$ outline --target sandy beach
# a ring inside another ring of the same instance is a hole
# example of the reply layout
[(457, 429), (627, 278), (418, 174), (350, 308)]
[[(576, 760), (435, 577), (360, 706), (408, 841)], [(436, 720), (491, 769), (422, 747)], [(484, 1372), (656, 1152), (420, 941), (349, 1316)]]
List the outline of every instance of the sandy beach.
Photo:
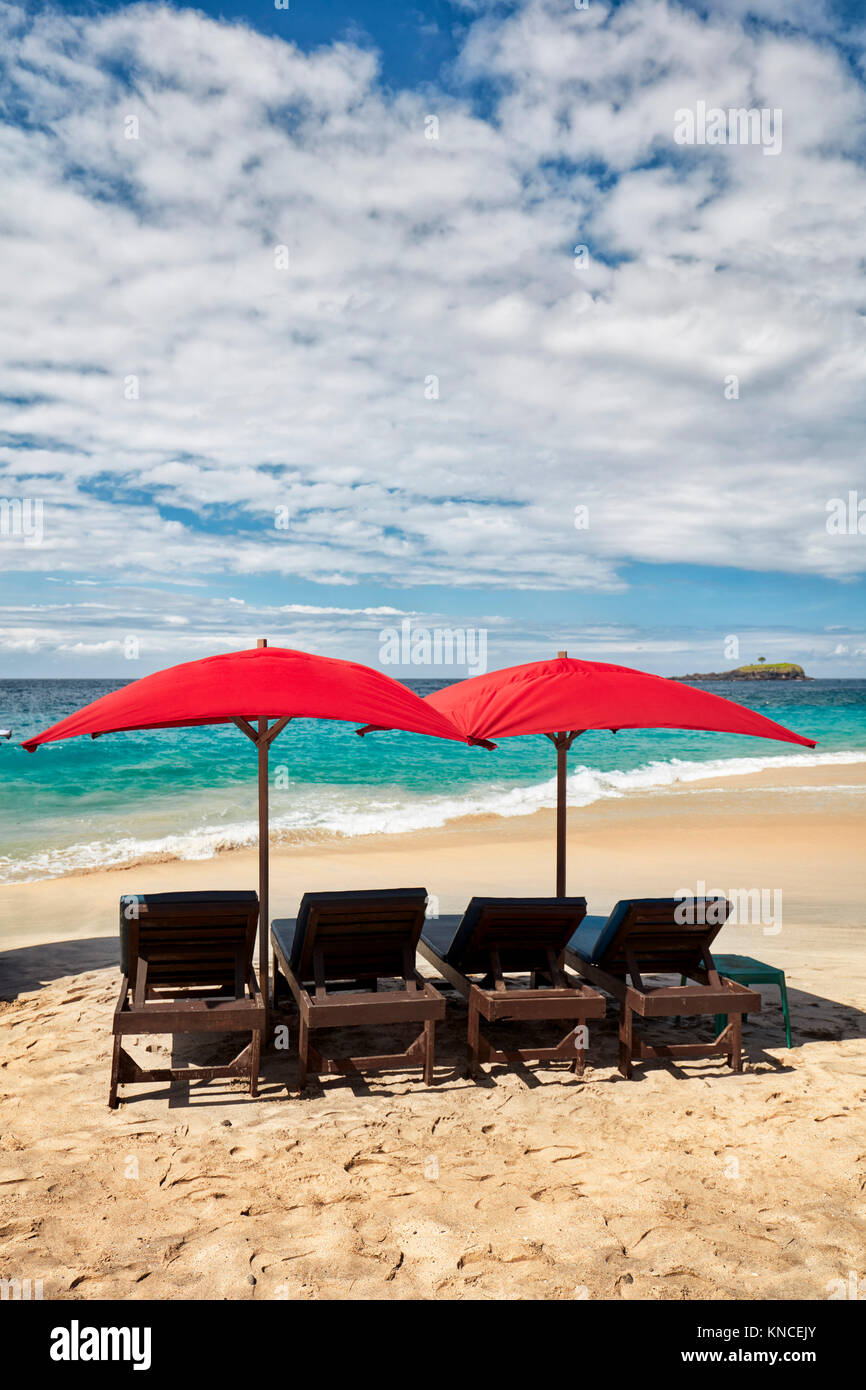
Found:
[[(427, 1091), (417, 1071), (313, 1082), (303, 1098), (296, 1092), (296, 1016), (286, 1010), (294, 1050), (264, 1056), (260, 1100), (251, 1102), (237, 1083), (132, 1087), (117, 1113), (107, 1110), (111, 1015), (117, 992), (117, 904), (120, 893), (173, 888), (256, 886), (255, 856), (246, 850), (195, 863), (158, 863), (0, 888), (2, 1075), (0, 1218), (5, 1276), (42, 1281), (45, 1298), (227, 1298), (827, 1299), (864, 1266), (866, 925), (862, 898), (863, 768), (856, 766), (782, 770), (606, 801), (571, 813), (569, 888), (601, 913), (622, 896), (668, 894), (685, 888), (781, 890), (781, 919), (727, 926), (716, 947), (771, 962), (786, 970), (795, 1046), (787, 1051), (777, 990), (763, 988), (764, 1010), (745, 1025), (746, 1071), (734, 1077), (719, 1059), (638, 1067), (631, 1083), (617, 1075), (615, 1006), (592, 1034), (585, 1082), (558, 1065), (492, 1070), (474, 1084), (464, 1074), (466, 1008), (451, 994), (437, 1041), (436, 1085)], [(291, 915), (307, 889), (424, 884), (444, 912), (459, 911), (473, 893), (550, 893), (553, 870), (552, 812), (524, 819), (464, 821), (434, 832), (276, 847), (272, 857), (272, 916)], [(176, 1039), (175, 1057), (205, 1062), (227, 1049), (200, 1039)], [(711, 1037), (710, 1018), (698, 1024), (698, 1037)]]

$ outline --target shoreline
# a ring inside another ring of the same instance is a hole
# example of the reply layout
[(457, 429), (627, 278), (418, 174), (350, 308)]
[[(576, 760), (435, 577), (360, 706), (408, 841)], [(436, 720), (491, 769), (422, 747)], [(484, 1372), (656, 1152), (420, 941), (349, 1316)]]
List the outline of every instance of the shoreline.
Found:
[[(590, 801), (580, 801), (580, 791), (571, 793), (569, 814), (588, 814), (603, 804), (628, 804), (646, 797), (660, 798), (739, 788), (825, 787), (831, 790), (866, 787), (866, 750), (848, 750), (826, 755), (828, 761), (790, 765), (783, 759), (755, 768), (738, 766), (722, 773), (717, 762), (710, 762), (705, 777), (696, 772), (699, 763), (669, 764), (674, 774), (669, 780), (616, 784), (616, 776), (626, 779), (647, 773), (648, 767), (625, 771), (588, 769), (589, 774), (611, 780)], [(472, 831), (476, 826), (517, 824), (528, 832), (537, 818), (553, 814), (554, 800), (552, 794), (547, 804), (520, 811), (473, 809), (403, 830), (382, 827), (351, 831), (324, 826), (279, 826), (280, 804), (271, 804), (270, 840), (272, 852), (325, 848), (329, 846), (429, 834)], [(80, 864), (30, 878), (0, 877), (0, 892), (7, 887), (175, 862), (206, 862), (255, 848), (257, 835), (254, 820), (243, 826), (244, 839), (237, 843), (220, 843), (218, 837), (234, 834), (242, 827), (199, 827), (172, 831), (162, 839), (199, 834), (218, 838), (209, 852), (184, 854), (181, 850), (163, 849), (133, 853), (119, 862)], [(553, 778), (542, 782), (505, 788), (505, 795), (517, 791), (529, 795), (553, 784)], [(85, 841), (61, 848), (60, 853), (89, 848)], [(414, 803), (408, 799), (404, 811), (411, 813)], [(424, 806), (426, 798), (420, 797), (414, 805)], [(101, 845), (99, 838), (89, 845)]]
[[(784, 890), (784, 920), (788, 925), (863, 926), (861, 858), (864, 812), (858, 799), (866, 787), (866, 764), (776, 769), (625, 794), (568, 810), (569, 892), (587, 897), (590, 912), (606, 911), (621, 897), (669, 895), (702, 881), (727, 893), (732, 887)], [(554, 811), (545, 809), (523, 817), (466, 817), (426, 831), (324, 838), (315, 843), (271, 843), (271, 916), (292, 916), (304, 891), (320, 888), (357, 888), (420, 884), (438, 899), (441, 912), (461, 912), (472, 895), (551, 894), (554, 874)], [(256, 887), (258, 851), (253, 846), (222, 851), (207, 859), (165, 858), (0, 886), (0, 950), (12, 951), (35, 943), (115, 936), (120, 894), (175, 889)], [(824, 846), (818, 874), (814, 856), (817, 842)]]

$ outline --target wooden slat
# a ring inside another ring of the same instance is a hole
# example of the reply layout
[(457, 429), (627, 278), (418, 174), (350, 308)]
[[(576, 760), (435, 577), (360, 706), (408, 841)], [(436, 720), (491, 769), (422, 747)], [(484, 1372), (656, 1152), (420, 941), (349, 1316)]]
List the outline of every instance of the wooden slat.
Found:
[(301, 979), (310, 980), (314, 977), (313, 960), (316, 949), (321, 948), (326, 978), (388, 978), (402, 976), (404, 947), (409, 946), (414, 953), (424, 922), (425, 900), (414, 897), (402, 899), (359, 899), (355, 902), (313, 903), (308, 910), (298, 970)]
[(479, 1012), (490, 1021), (532, 1021), (579, 1018), (603, 1017), (605, 1013), (605, 1000), (597, 992), (586, 987), (578, 989), (510, 989), (503, 993), (485, 990), (473, 984), (471, 993)]
[(378, 1024), (409, 1022), (427, 1019), (444, 1020), (446, 1011), (445, 999), (428, 983), (424, 982), (423, 987), (410, 991), (384, 991), (376, 993), (349, 993), (341, 995), (328, 994), (322, 1002), (306, 993), (301, 1005), (310, 1027), (315, 1029), (352, 1026), (374, 1026)]
[(466, 975), (486, 973), (490, 966), (492, 952), (497, 952), (503, 973), (526, 973), (538, 969), (548, 969), (548, 951), (559, 960), (566, 945), (587, 914), (585, 898), (566, 904), (552, 901), (544, 905), (487, 903), (481, 909), (469, 948), (463, 954), (460, 967)]
[(139, 951), (147, 955), (149, 983), (169, 981), (190, 986), (221, 981), (234, 985), (237, 953), (242, 952), (244, 975), (251, 967), (258, 917), (257, 899), (245, 904), (223, 900), (158, 903), (144, 900), (140, 904), (138, 917), (130, 920), (128, 929), (130, 981), (135, 982)]
[(164, 1008), (148, 1005), (145, 1010), (132, 1010), (117, 1016), (114, 1033), (128, 1035), (143, 1034), (177, 1034), (187, 1032), (230, 1032), (263, 1029), (265, 1025), (263, 1005), (257, 1006), (247, 1002), (247, 1006), (235, 1005), (233, 1011), (200, 1013), (184, 1012), (179, 1013), (177, 1007)]

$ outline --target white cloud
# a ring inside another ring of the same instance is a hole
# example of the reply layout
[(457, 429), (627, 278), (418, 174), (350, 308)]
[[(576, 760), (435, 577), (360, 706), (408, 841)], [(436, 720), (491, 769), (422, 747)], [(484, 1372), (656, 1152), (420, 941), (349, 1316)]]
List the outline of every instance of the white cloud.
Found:
[(288, 604), (281, 607), (279, 611), (285, 613), (312, 615), (371, 616), (408, 616), (407, 611), (388, 606), (353, 608), (299, 604)]
[[(6, 446), (0, 449), (0, 495), (44, 498), (45, 544), (27, 547), (0, 537), (0, 567), (195, 580), (210, 574), (297, 576), (348, 587), (357, 581), (617, 591), (625, 560), (705, 563), (849, 577), (864, 569), (863, 538), (827, 535), (825, 504), (863, 479), (864, 387), (862, 257), (866, 172), (857, 158), (866, 116), (863, 87), (829, 38), (826, 12), (815, 10), (816, 39), (754, 28), (735, 7), (713, 6), (708, 18), (653, 0), (578, 12), (552, 0), (530, 0), (509, 18), (478, 5), (459, 71), (500, 84), (496, 109), (485, 118), (452, 92), (382, 94), (372, 54), (344, 43), (306, 55), (291, 45), (191, 11), (140, 5), (101, 15), (34, 15), (2, 5), (6, 87), (36, 123), (0, 129), (5, 312), (0, 328)], [(750, 147), (674, 148), (673, 111), (701, 99), (722, 105), (765, 104), (784, 108), (784, 151), (773, 159)], [(573, 269), (572, 247), (590, 246), (589, 268)], [(439, 141), (423, 137), (428, 112), (439, 115)], [(289, 270), (275, 269), (274, 246), (289, 247)], [(739, 377), (739, 400), (724, 399), (724, 379)], [(589, 529), (573, 527), (577, 504), (589, 507)], [(123, 137), (128, 115), (139, 120), (138, 140)], [(424, 397), (429, 376), (438, 377), (439, 399)]]

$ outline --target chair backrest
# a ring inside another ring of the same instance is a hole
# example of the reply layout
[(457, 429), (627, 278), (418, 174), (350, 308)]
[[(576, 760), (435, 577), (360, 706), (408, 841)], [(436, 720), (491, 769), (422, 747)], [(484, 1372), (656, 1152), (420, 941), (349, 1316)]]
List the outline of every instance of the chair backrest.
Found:
[(640, 972), (688, 974), (705, 966), (704, 951), (708, 950), (730, 913), (730, 905), (724, 897), (696, 897), (684, 899), (671, 898), (624, 900), (618, 903), (611, 914), (593, 953), (594, 962), (613, 975), (624, 977), (629, 971), (627, 952), (631, 954)]
[(134, 988), (140, 954), (148, 959), (148, 986), (178, 988), (231, 985), (236, 983), (238, 957), (241, 952), (245, 981), (251, 966), (259, 912), (258, 895), (250, 891), (216, 891), (126, 895), (120, 899), (121, 969)]
[(403, 975), (407, 960), (414, 964), (415, 951), (424, 920), (428, 892), (424, 887), (387, 890), (316, 892), (305, 894), (300, 905), (291, 952), (290, 965), (300, 980), (309, 981), (315, 979), (315, 954), (320, 948), (325, 980), (384, 978)]
[(503, 972), (525, 972), (548, 967), (548, 951), (558, 959), (586, 914), (586, 898), (503, 898), (473, 897), (470, 902), (445, 957), (446, 962), (466, 974), (490, 971), (492, 964), (491, 952), (497, 952)]

